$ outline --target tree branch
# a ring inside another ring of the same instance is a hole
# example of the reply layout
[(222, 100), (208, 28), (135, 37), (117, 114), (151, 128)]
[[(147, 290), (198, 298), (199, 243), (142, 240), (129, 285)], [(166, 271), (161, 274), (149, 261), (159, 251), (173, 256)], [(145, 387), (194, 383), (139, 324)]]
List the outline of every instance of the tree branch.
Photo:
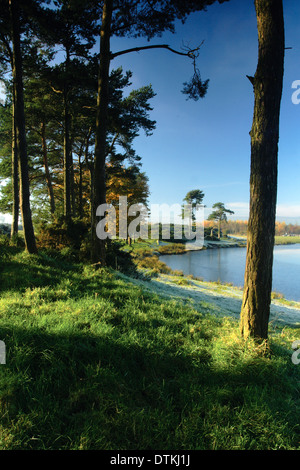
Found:
[(254, 77), (246, 75), (246, 76), (249, 80), (254, 87)]
[(106, 155), (108, 156), (111, 152), (112, 153), (113, 148), (120, 134), (118, 133), (120, 132), (117, 132), (114, 137), (110, 146), (109, 150), (108, 150)]
[(0, 33), (0, 38), (2, 42), (6, 48), (10, 58), (10, 62), (12, 63), (13, 54), (12, 49), (9, 43), (9, 41), (3, 33)]
[(202, 43), (197, 48), (189, 50), (186, 52), (181, 52), (176, 50), (172, 48), (168, 45), (167, 44), (155, 45), (144, 46), (136, 47), (121, 51), (115, 53), (111, 53), (111, 59), (113, 59), (118, 56), (133, 52), (138, 52), (143, 50), (154, 49), (166, 49), (176, 54), (189, 57), (194, 58), (196, 54), (200, 48), (203, 43), (203, 40)]
[(50, 85), (51, 89), (56, 93), (58, 94), (62, 94), (63, 92), (63, 91), (55, 89), (52, 85)]

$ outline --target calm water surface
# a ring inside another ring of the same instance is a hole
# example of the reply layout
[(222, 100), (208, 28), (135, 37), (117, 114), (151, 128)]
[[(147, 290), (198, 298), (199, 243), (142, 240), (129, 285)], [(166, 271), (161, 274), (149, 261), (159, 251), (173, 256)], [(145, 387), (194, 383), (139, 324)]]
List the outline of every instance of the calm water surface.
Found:
[[(206, 281), (213, 281), (230, 282), (237, 286), (243, 286), (246, 255), (246, 248), (222, 248), (218, 249), (209, 249), (201, 252), (197, 251), (191, 252), (181, 255), (166, 255), (160, 256), (161, 261), (165, 262), (170, 268), (183, 271), (186, 274), (192, 274), (202, 278)], [(300, 301), (300, 291), (299, 287), (300, 275), (300, 244), (275, 246), (274, 251), (273, 274), (273, 285), (272, 290), (282, 293), (286, 299), (291, 300)]]

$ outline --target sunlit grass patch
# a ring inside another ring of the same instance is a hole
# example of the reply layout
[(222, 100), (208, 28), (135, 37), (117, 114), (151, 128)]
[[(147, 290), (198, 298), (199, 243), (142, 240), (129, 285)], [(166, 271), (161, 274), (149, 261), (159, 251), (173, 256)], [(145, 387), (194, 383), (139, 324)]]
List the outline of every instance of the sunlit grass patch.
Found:
[(7, 345), (7, 364), (0, 367), (1, 449), (151, 449), (155, 450), (190, 449), (299, 449), (299, 369), (291, 361), (291, 344), (297, 338), (298, 330), (270, 325), (270, 340), (267, 346), (241, 340), (237, 321), (229, 317), (213, 316), (209, 302), (201, 302), (195, 310), (194, 304), (165, 299), (144, 289), (142, 281), (134, 283), (131, 278), (108, 269), (98, 269), (53, 258), (44, 254), (33, 257), (8, 251), (2, 275), (10, 274), (16, 280), (11, 287), (6, 282), (0, 298), (0, 337)]

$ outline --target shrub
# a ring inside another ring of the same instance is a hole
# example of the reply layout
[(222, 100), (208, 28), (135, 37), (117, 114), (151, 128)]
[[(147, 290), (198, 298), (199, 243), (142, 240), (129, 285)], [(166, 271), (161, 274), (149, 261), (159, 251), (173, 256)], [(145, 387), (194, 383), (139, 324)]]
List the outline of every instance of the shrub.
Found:
[(89, 229), (87, 224), (81, 220), (77, 219), (72, 220), (67, 224), (64, 218), (60, 218), (49, 224), (43, 224), (40, 229), (37, 238), (37, 244), (39, 249), (60, 250), (68, 248), (70, 250), (74, 250), (74, 252), (79, 252), (83, 243), (87, 237)]
[(271, 298), (272, 300), (277, 299), (284, 299), (284, 295), (282, 293), (275, 291), (274, 290), (271, 294)]
[(9, 235), (10, 235), (10, 231), (11, 231), (9, 224), (0, 224), (0, 234)]
[(9, 246), (10, 240), (8, 236), (3, 234), (0, 231), (0, 246)]
[(154, 273), (159, 273), (168, 274), (172, 272), (171, 268), (169, 268), (166, 264), (159, 260), (158, 256), (156, 255), (145, 256), (144, 258), (140, 259), (137, 260), (137, 264), (139, 267), (153, 270)]
[(186, 285), (191, 285), (191, 281), (183, 277), (181, 279), (177, 279), (173, 280), (173, 282), (179, 285), (188, 286)]
[(112, 240), (108, 239), (106, 245), (106, 261), (108, 266), (112, 268), (120, 271), (127, 274), (134, 275), (136, 274), (136, 265), (133, 261), (131, 254), (128, 252), (123, 250), (123, 243), (116, 240)]
[(182, 270), (172, 270), (172, 274), (176, 276), (182, 276), (183, 278), (184, 274)]
[[(205, 227), (204, 230), (204, 236), (205, 240), (212, 241), (217, 241), (219, 240), (218, 236), (218, 232), (215, 228), (213, 229)], [(222, 231), (220, 235), (222, 236)]]
[(161, 254), (172, 254), (183, 253), (186, 251), (185, 246), (184, 244), (178, 243), (171, 243), (173, 244), (163, 245), (156, 249)]

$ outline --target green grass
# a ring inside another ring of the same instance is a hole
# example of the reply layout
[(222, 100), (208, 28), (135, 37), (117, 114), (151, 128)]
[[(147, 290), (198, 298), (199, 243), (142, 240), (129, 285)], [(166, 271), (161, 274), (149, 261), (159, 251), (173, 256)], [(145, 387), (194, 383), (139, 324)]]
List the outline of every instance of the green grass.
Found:
[(275, 243), (276, 245), (280, 245), (293, 244), (300, 243), (300, 236), (275, 236)]
[(91, 267), (73, 263), (62, 257), (42, 253), (36, 256), (30, 256), (16, 248), (0, 247), (1, 276), (0, 321), (0, 339), (5, 341), (7, 349), (6, 365), (0, 365), (0, 450), (31, 449), (63, 450), (92, 449), (126, 450), (261, 449), (299, 449), (300, 367), (291, 362), (291, 343), (300, 336), (298, 329), (272, 327), (268, 352), (251, 341), (241, 341), (237, 322), (228, 318), (219, 319), (208, 314), (202, 314), (176, 301), (167, 301), (148, 293), (117, 272), (106, 269), (96, 270)]
[[(284, 236), (276, 235), (275, 238), (275, 245), (280, 245), (293, 244), (300, 243), (300, 237), (299, 235), (293, 236)], [(242, 235), (236, 234), (237, 235), (232, 235), (240, 238), (244, 238), (246, 241), (246, 235)]]

